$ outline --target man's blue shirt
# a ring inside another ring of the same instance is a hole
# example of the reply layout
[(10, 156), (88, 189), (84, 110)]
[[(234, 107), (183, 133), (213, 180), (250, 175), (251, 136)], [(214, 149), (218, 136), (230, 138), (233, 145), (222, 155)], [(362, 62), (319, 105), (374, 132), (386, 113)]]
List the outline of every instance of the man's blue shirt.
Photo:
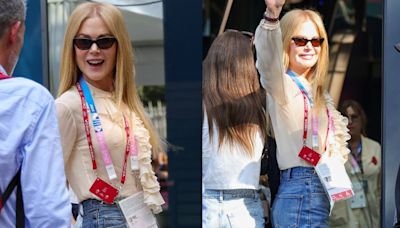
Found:
[[(44, 87), (30, 80), (23, 78), (0, 79), (0, 189), (2, 193), (21, 166), (21, 183), (25, 214), (25, 223), (27, 228), (34, 227), (71, 227), (71, 210), (66, 182), (58, 125), (53, 97)], [(16, 193), (15, 189), (1, 211), (0, 218), (0, 227), (15, 227), (15, 217)]]

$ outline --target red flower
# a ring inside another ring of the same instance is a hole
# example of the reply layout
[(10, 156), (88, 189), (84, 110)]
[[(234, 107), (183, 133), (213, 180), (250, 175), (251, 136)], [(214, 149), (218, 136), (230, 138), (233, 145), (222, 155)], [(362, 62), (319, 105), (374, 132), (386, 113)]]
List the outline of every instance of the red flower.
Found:
[(374, 156), (373, 155), (371, 162), (375, 165), (377, 165), (378, 162), (376, 157)]

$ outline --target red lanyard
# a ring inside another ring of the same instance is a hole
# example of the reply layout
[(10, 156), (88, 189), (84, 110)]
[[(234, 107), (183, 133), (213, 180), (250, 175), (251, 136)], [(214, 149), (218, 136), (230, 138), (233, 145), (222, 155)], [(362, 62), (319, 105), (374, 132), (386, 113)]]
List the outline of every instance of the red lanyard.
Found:
[[(88, 143), (90, 153), (92, 161), (92, 165), (93, 171), (97, 169), (94, 150), (91, 138), (90, 128), (89, 124), (88, 111), (82, 89), (79, 83), (76, 83), (77, 88), (80, 96), (81, 97), (82, 111), (84, 122), (84, 126)], [(121, 178), (121, 182), (122, 186), (125, 182), (126, 178), (126, 171), (128, 156), (130, 152), (130, 134), (129, 125), (124, 115), (124, 120), (126, 136), (126, 143), (124, 161)]]
[(5, 74), (3, 74), (0, 70), (0, 80), (5, 79), (11, 78), (11, 77)]
[[(307, 101), (307, 97), (305, 93), (302, 89), (299, 90), (302, 92), (304, 103), (304, 118), (303, 137), (303, 147), (306, 146), (306, 142), (308, 131), (308, 114), (309, 110)], [(325, 142), (325, 146), (324, 151), (326, 150), (328, 143), (328, 137), (330, 130), (330, 129), (333, 125), (332, 120), (333, 122), (331, 114), (328, 108), (327, 107), (328, 123), (327, 132)], [(316, 117), (317, 119), (317, 116)]]
[(308, 107), (307, 98), (303, 90), (300, 89), (301, 92), (303, 96), (304, 102), (304, 119), (303, 136), (303, 146), (307, 145), (306, 144), (306, 142), (308, 131), (308, 111), (309, 111)]

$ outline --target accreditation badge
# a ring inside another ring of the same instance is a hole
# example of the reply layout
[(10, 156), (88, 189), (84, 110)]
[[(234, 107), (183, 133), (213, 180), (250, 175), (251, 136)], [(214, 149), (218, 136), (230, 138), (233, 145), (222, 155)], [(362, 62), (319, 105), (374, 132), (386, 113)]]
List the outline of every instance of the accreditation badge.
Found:
[(364, 186), (363, 182), (355, 181), (353, 183), (353, 189), (355, 194), (350, 200), (351, 202), (350, 207), (353, 209), (361, 208), (365, 208), (366, 206), (366, 196), (364, 190)]
[(143, 192), (139, 192), (118, 202), (120, 208), (127, 222), (128, 228), (158, 228), (155, 217), (151, 211), (144, 202), (144, 197)]
[(347, 199), (353, 196), (354, 194), (352, 187), (352, 184), (348, 176), (344, 165), (338, 158), (334, 156), (330, 157), (325, 152), (321, 158), (320, 162), (315, 168), (315, 169), (324, 188), (327, 193), (328, 197), (330, 201), (331, 211), (332, 211), (334, 203), (338, 201)]
[(98, 197), (105, 202), (109, 204), (113, 204), (114, 200), (118, 194), (119, 193), (118, 189), (115, 188), (111, 185), (99, 178), (97, 178), (89, 190), (92, 193)]
[(130, 155), (131, 165), (131, 170), (134, 171), (138, 171), (139, 169), (139, 163), (138, 156), (136, 155), (132, 155), (131, 157)]
[(313, 166), (317, 165), (321, 157), (321, 155), (315, 151), (310, 148), (306, 146), (303, 146), (303, 147), (299, 153), (298, 156), (304, 160), (305, 161), (313, 165)]

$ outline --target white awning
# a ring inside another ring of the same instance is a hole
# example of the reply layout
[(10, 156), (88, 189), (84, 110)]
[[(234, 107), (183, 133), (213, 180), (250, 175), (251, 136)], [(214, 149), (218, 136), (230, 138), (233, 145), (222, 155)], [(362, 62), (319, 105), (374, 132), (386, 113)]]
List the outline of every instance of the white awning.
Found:
[(148, 43), (152, 43), (157, 42), (158, 44), (162, 43), (163, 37), (163, 4), (161, 0), (96, 0), (96, 2), (103, 2), (110, 3), (120, 8), (124, 15), (129, 32), (132, 40), (134, 44), (136, 43), (140, 45)]

